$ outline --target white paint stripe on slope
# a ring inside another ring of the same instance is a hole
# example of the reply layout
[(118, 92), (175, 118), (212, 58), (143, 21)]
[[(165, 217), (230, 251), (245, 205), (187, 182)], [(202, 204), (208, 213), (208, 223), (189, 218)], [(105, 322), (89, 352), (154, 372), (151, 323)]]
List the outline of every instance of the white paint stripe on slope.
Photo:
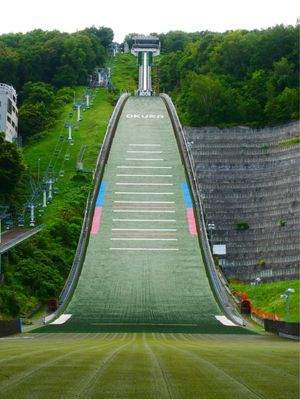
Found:
[(178, 239), (176, 238), (163, 238), (165, 239), (159, 238), (160, 239), (156, 238), (111, 238), (111, 241), (178, 241)]
[(60, 317), (53, 322), (49, 324), (57, 325), (60, 325), (65, 323), (65, 322), (71, 318), (72, 314), (62, 314)]
[(173, 204), (176, 202), (172, 201), (129, 201), (115, 200), (114, 203), (132, 204)]
[(133, 182), (117, 182), (114, 184), (118, 185), (122, 185), (125, 186), (129, 185), (134, 186), (172, 186), (175, 184), (171, 183), (143, 183), (137, 182), (139, 183)]
[(118, 174), (115, 176), (120, 177), (173, 177), (173, 175), (152, 174)]
[(158, 144), (139, 144), (131, 143), (127, 145), (131, 146), (135, 146), (148, 147), (159, 147), (162, 145)]
[(178, 230), (176, 229), (154, 229), (150, 228), (148, 229), (130, 228), (113, 228), (110, 230), (115, 231), (149, 231), (153, 232), (153, 231), (157, 232), (161, 231), (166, 232), (175, 232)]
[(155, 159), (157, 158), (126, 158), (126, 161), (147, 161), (145, 162), (150, 161), (164, 161), (164, 159), (160, 158)]
[(141, 154), (139, 153), (148, 154), (160, 154), (163, 152), (161, 151), (149, 151), (139, 150), (141, 151), (135, 150), (128, 150), (127, 153), (136, 153)]
[(112, 219), (114, 223), (115, 222), (123, 221), (130, 222), (175, 222), (178, 220), (174, 219)]
[(172, 192), (114, 192), (114, 194), (123, 195), (174, 195), (174, 193)]
[(179, 249), (177, 248), (121, 248), (111, 247), (108, 249), (112, 250), (121, 251), (179, 251)]
[(173, 210), (129, 210), (125, 209), (127, 210), (113, 210), (113, 212), (118, 213), (122, 213), (126, 212), (133, 213), (174, 213), (177, 211)]
[(119, 165), (121, 166), (117, 166), (117, 168), (124, 169), (171, 169), (174, 167), (170, 166), (135, 166), (123, 165)]
[(224, 325), (227, 326), (236, 326), (234, 327), (238, 326), (235, 324), (225, 316), (223, 315), (217, 316), (216, 314), (215, 318)]

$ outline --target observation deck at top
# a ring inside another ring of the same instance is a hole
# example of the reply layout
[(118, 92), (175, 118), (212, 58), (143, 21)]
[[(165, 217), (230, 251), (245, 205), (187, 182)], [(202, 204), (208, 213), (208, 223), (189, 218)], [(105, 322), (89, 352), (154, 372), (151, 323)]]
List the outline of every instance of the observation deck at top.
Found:
[(153, 56), (156, 56), (160, 54), (160, 42), (158, 37), (154, 36), (146, 36), (140, 35), (142, 36), (137, 36), (133, 37), (133, 42), (131, 50), (131, 53), (136, 56), (138, 56), (138, 53), (143, 52), (152, 52)]
[(140, 96), (149, 96), (153, 95), (152, 83), (151, 76), (151, 71), (153, 56), (160, 55), (160, 45), (159, 38), (152, 36), (134, 36), (133, 39), (133, 43), (131, 51), (133, 55), (138, 56), (139, 72), (139, 82), (137, 94)]

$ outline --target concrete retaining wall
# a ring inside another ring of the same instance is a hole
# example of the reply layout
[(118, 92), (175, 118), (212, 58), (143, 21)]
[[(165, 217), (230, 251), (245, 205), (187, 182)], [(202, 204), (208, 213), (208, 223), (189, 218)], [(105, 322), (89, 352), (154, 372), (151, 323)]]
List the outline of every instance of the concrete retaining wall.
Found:
[[(283, 145), (283, 143), (300, 136), (299, 129), (299, 121), (282, 126), (257, 130), (243, 127), (222, 130), (214, 127), (202, 128), (185, 128), (184, 132), (192, 157), (192, 162), (203, 206), (206, 224), (216, 224), (210, 240), (212, 244), (226, 244), (227, 254), (222, 261), (222, 269), (226, 277), (248, 281), (260, 277), (264, 281), (272, 281), (299, 278), (300, 253), (299, 242), (300, 218), (300, 189), (299, 185), (300, 155), (300, 144)], [(245, 230), (238, 230), (238, 223), (247, 223), (249, 228)]]

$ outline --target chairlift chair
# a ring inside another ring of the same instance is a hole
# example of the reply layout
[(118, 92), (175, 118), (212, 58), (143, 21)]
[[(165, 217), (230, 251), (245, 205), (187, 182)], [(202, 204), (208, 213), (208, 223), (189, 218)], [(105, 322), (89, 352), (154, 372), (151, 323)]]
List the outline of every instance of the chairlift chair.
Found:
[(18, 227), (24, 227), (25, 223), (24, 219), (18, 219), (17, 221)]

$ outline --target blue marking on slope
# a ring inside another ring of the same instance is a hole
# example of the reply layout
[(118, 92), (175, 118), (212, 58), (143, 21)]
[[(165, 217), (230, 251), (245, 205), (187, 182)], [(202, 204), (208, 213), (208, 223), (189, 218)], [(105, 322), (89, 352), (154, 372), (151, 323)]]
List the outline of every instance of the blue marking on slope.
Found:
[(102, 181), (100, 187), (96, 203), (96, 207), (102, 207), (103, 205), (104, 196), (107, 188), (107, 181)]
[(182, 190), (184, 195), (185, 205), (186, 203), (186, 208), (193, 208), (192, 200), (190, 194), (188, 186), (186, 182), (182, 183)]

